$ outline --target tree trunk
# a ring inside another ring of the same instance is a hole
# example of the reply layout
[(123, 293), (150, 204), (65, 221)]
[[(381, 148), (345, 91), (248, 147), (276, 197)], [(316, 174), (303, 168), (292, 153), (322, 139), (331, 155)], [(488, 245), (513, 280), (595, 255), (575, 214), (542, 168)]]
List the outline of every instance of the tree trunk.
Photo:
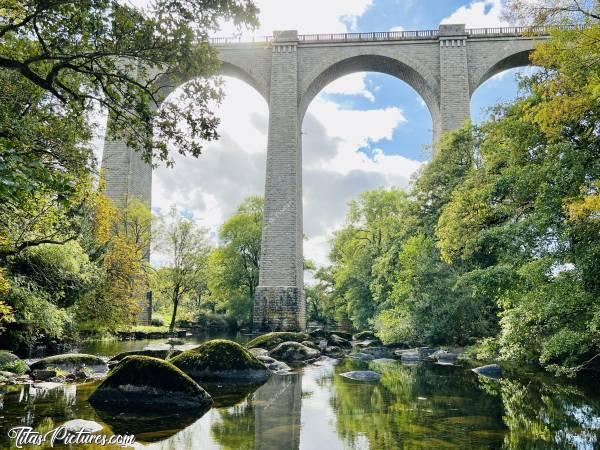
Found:
[(176, 317), (179, 300), (179, 296), (178, 289), (176, 289), (176, 290), (173, 294), (173, 299), (172, 297), (173, 303), (173, 312), (170, 325), (169, 328), (169, 332), (172, 333), (174, 329), (176, 320)]

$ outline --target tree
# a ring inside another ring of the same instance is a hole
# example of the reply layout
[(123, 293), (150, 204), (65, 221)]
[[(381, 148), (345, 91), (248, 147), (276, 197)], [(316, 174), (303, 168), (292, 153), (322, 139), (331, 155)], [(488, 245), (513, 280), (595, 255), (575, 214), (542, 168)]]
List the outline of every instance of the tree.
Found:
[(157, 235), (159, 240), (158, 249), (163, 252), (168, 261), (165, 273), (166, 288), (169, 292), (173, 308), (169, 329), (172, 333), (176, 324), (177, 312), (180, 303), (184, 297), (194, 292), (202, 276), (209, 249), (206, 240), (206, 231), (195, 224), (192, 220), (182, 217), (174, 207), (168, 217), (163, 219)]
[(506, 15), (510, 22), (514, 23), (519, 22), (529, 24), (543, 25), (552, 24), (577, 23), (581, 24), (584, 20), (600, 20), (600, 5), (597, 0), (508, 0), (506, 11)]
[(242, 323), (249, 323), (251, 316), (254, 296), (258, 280), (260, 261), (263, 209), (263, 197), (254, 196), (244, 200), (237, 210), (222, 226), (219, 231), (219, 236), (221, 244), (210, 254), (208, 268), (208, 286), (211, 293), (210, 297), (218, 309)]
[(150, 231), (152, 216), (149, 210), (140, 201), (132, 200), (125, 209), (117, 209), (109, 198), (104, 196), (101, 188), (90, 196), (93, 207), (86, 211), (86, 222), (79, 240), (96, 266), (97, 284), (91, 293), (82, 297), (76, 304), (75, 312), (79, 329), (96, 331), (101, 330), (114, 331), (123, 326), (129, 326), (134, 322), (139, 310), (139, 303), (148, 289), (148, 266), (147, 253), (150, 243)]
[[(144, 10), (116, 0), (47, 0), (39, 1), (5, 0), (0, 3), (0, 66), (4, 72), (15, 74), (48, 94), (47, 101), (73, 118), (89, 110), (95, 103), (108, 110), (112, 124), (108, 134), (126, 139), (129, 145), (140, 150), (147, 161), (168, 159), (167, 140), (172, 140), (181, 153), (199, 154), (202, 148), (200, 141), (216, 138), (217, 118), (210, 112), (209, 101), (220, 99), (219, 85), (207, 78), (218, 70), (218, 56), (208, 43), (208, 34), (217, 30), (221, 21), (231, 21), (238, 26), (255, 26), (257, 9), (250, 0), (233, 1), (211, 0), (202, 2), (155, 0)], [(185, 87), (184, 96), (194, 107), (185, 106), (186, 102), (157, 110), (154, 105), (159, 104), (163, 97), (162, 86), (176, 86), (190, 78), (196, 78)], [(152, 126), (158, 130), (153, 143)], [(182, 128), (177, 123), (188, 125)]]

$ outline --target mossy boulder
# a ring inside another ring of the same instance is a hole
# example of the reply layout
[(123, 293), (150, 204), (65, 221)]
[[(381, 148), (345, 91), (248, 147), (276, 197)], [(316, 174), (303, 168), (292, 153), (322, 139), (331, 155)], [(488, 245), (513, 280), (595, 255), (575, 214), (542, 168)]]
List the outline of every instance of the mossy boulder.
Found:
[(306, 346), (298, 342), (283, 342), (269, 352), (269, 356), (275, 359), (289, 363), (296, 364), (300, 364), (307, 363), (316, 359), (321, 355), (320, 351)]
[(128, 356), (147, 356), (162, 359), (167, 359), (178, 355), (182, 353), (182, 350), (160, 349), (145, 349), (143, 350), (128, 351), (117, 354), (108, 360), (109, 364), (120, 361), (124, 358)]
[(363, 331), (358, 333), (353, 336), (353, 339), (357, 341), (372, 340), (379, 340), (379, 339), (375, 334), (373, 331)]
[(186, 374), (172, 364), (161, 359), (145, 356), (127, 356), (114, 368), (89, 398), (89, 402), (97, 409), (142, 410), (162, 410), (167, 408), (203, 411), (207, 410), (212, 404), (212, 398), (208, 393)]
[(246, 344), (246, 348), (263, 348), (269, 350), (273, 349), (283, 342), (300, 342), (309, 340), (311, 338), (306, 333), (286, 332), (271, 332), (257, 337)]
[(218, 380), (223, 381), (228, 380), (246, 382), (257, 382), (266, 380), (270, 375), (270, 371), (249, 351), (237, 343), (232, 341), (219, 339), (206, 342), (196, 348), (186, 351), (170, 360), (174, 365), (196, 380)]
[(31, 364), (31, 369), (34, 370), (56, 368), (71, 372), (75, 369), (84, 365), (96, 372), (103, 372), (107, 370), (107, 365), (104, 359), (95, 355), (81, 354), (74, 354), (65, 354), (52, 356), (41, 359)]

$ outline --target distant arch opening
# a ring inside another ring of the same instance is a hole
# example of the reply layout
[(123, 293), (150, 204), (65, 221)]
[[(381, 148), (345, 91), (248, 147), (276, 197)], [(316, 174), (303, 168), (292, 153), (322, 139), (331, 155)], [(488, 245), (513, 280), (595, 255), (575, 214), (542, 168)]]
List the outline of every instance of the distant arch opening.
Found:
[[(307, 258), (316, 262), (319, 266), (328, 264), (328, 242), (332, 231), (342, 225), (347, 211), (347, 203), (364, 191), (395, 186), (401, 188), (408, 187), (410, 177), (431, 154), (423, 148), (432, 144), (432, 116), (424, 100), (415, 89), (395, 76), (380, 72), (368, 71), (350, 73), (333, 78), (316, 93), (307, 107), (301, 123), (302, 127), (303, 229), (307, 238), (304, 242), (304, 253)], [(305, 276), (310, 284), (311, 275), (306, 272)]]
[(496, 105), (513, 101), (520, 96), (524, 94), (519, 85), (519, 78), (525, 76), (531, 75), (541, 70), (538, 66), (534, 66), (526, 64), (522, 66), (511, 67), (507, 69), (495, 71), (493, 75), (487, 78), (484, 82), (480, 84), (471, 97), (471, 116), (474, 123), (480, 123), (486, 120), (490, 117), (490, 109)]
[[(155, 212), (159, 209), (164, 212), (174, 205), (183, 213), (194, 217), (200, 224), (208, 229), (216, 244), (219, 227), (237, 208), (245, 198), (254, 195), (263, 195), (265, 178), (268, 117), (268, 106), (263, 95), (252, 86), (238, 77), (223, 76), (224, 100), (219, 104), (210, 105), (221, 121), (218, 128), (220, 138), (216, 141), (206, 143), (202, 154), (197, 158), (179, 155), (176, 148), (170, 148), (170, 154), (174, 156), (175, 167), (169, 168), (162, 164), (153, 171), (152, 194), (152, 207)], [(181, 95), (184, 84), (168, 96), (163, 103), (183, 101)], [(156, 253), (152, 257), (154, 263), (160, 263), (160, 254)]]

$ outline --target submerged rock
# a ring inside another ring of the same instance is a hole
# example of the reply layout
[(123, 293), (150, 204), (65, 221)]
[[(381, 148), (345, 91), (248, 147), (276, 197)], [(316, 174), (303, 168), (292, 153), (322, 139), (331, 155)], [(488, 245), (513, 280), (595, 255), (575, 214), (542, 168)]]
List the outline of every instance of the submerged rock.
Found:
[(73, 419), (61, 425), (68, 431), (74, 433), (76, 433), (83, 430), (85, 432), (94, 433), (99, 431), (103, 429), (102, 425), (94, 421), (81, 419)]
[(320, 353), (319, 351), (306, 346), (298, 342), (283, 342), (273, 349), (268, 355), (274, 358), (289, 363), (307, 363), (319, 357)]
[(96, 372), (103, 372), (107, 370), (107, 365), (103, 358), (94, 355), (82, 354), (64, 354), (47, 357), (39, 360), (31, 364), (31, 370), (57, 368), (68, 371), (71, 371), (83, 365), (91, 369)]
[(185, 343), (186, 342), (181, 339), (174, 338), (170, 338), (167, 340), (167, 344), (174, 346), (175, 345), (184, 345)]
[(204, 343), (198, 347), (184, 352), (170, 360), (174, 365), (196, 380), (213, 380), (262, 381), (267, 379), (270, 375), (269, 370), (252, 353), (235, 342), (227, 340), (213, 340)]
[(263, 363), (268, 369), (277, 374), (282, 374), (290, 372), (292, 370), (286, 363), (277, 360), (269, 356), (265, 355), (260, 355), (256, 358)]
[(201, 410), (209, 408), (212, 404), (212, 399), (209, 394), (186, 374), (169, 362), (156, 358), (144, 356), (128, 356), (119, 363), (88, 399), (95, 408), (102, 409), (138, 409), (161, 410), (165, 408)]
[(404, 362), (418, 362), (423, 360), (430, 356), (434, 351), (434, 349), (427, 347), (419, 347), (419, 348), (396, 350), (394, 353), (395, 356), (399, 358)]
[(295, 342), (299, 343), (303, 341), (309, 340), (309, 336), (305, 333), (285, 332), (272, 332), (256, 337), (245, 345), (249, 349), (258, 347), (270, 350), (274, 349), (275, 347), (284, 342)]
[(364, 353), (371, 355), (375, 358), (390, 358), (394, 357), (394, 352), (392, 349), (385, 347), (367, 347), (369, 348), (365, 348), (361, 349), (361, 352)]
[(472, 369), (476, 374), (492, 378), (497, 378), (502, 376), (502, 367), (497, 364), (491, 364)]
[(447, 350), (438, 350), (432, 354), (427, 358), (434, 361), (436, 361), (441, 364), (453, 364), (457, 361), (458, 357), (458, 353), (446, 351)]
[(361, 381), (374, 382), (379, 381), (382, 375), (373, 371), (352, 371), (340, 374), (340, 375), (346, 378), (357, 381)]
[(375, 356), (367, 354), (368, 353), (358, 352), (352, 352), (347, 355), (348, 358), (365, 361), (370, 361), (375, 359)]

